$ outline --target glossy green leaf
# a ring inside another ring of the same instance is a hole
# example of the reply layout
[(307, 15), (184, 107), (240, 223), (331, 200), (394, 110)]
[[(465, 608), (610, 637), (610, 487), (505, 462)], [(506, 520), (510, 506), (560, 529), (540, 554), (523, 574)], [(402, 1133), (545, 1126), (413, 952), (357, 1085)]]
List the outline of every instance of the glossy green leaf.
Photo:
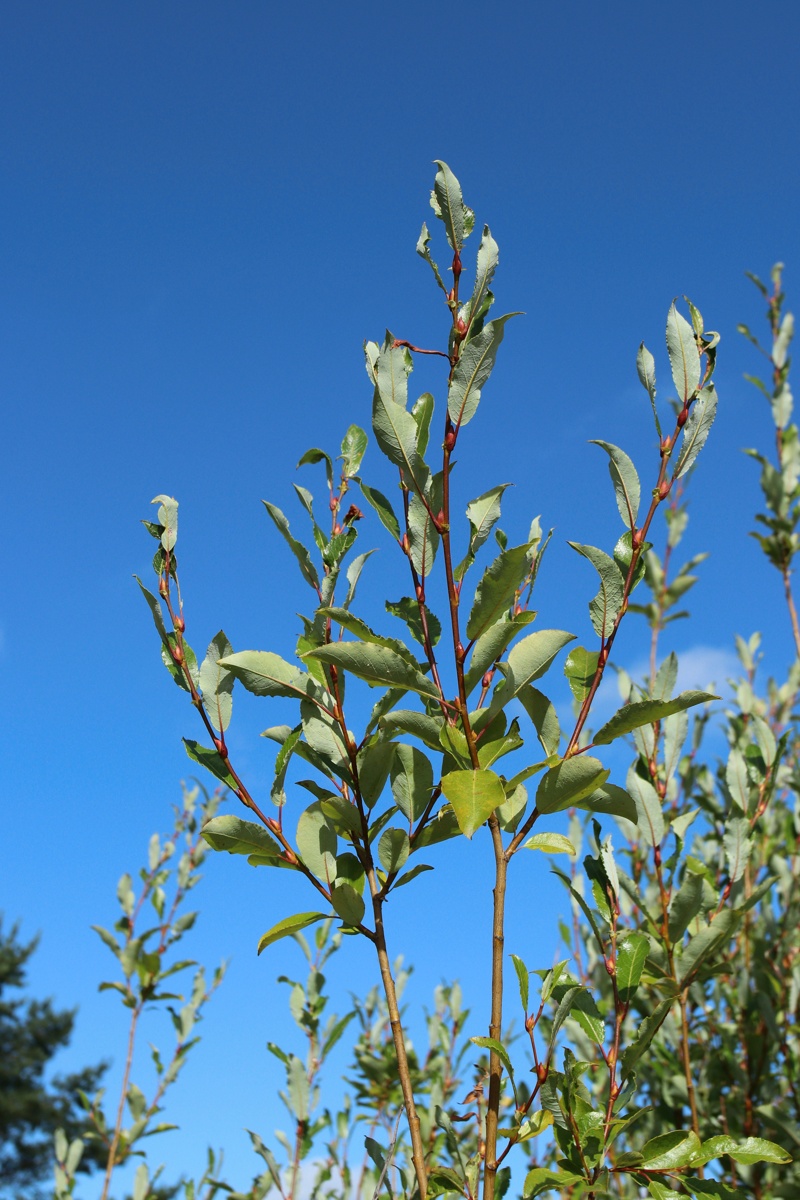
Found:
[(700, 391), (691, 409), (683, 431), (681, 446), (674, 472), (673, 478), (678, 479), (685, 475), (694, 464), (707, 439), (712, 424), (716, 416), (717, 402), (717, 394), (713, 384), (709, 384)]
[(630, 1078), (638, 1062), (665, 1021), (674, 1003), (673, 997), (669, 997), (659, 1002), (655, 1007), (643, 1020), (639, 1021), (634, 1039), (629, 1044), (620, 1058), (621, 1076), (622, 1082)]
[(596, 444), (605, 450), (609, 457), (609, 470), (614, 487), (617, 505), (624, 524), (631, 530), (635, 527), (639, 507), (641, 490), (639, 478), (632, 460), (623, 450), (613, 444), (597, 439), (592, 439), (592, 444)]
[(231, 814), (226, 814), (214, 817), (205, 824), (202, 830), (203, 838), (211, 848), (217, 851), (226, 851), (232, 854), (253, 855), (276, 858), (284, 853), (279, 845), (263, 826), (242, 819)]
[(401, 744), (396, 746), (391, 772), (391, 787), (394, 800), (400, 810), (411, 823), (415, 823), (421, 816), (430, 801), (434, 785), (433, 768), (427, 757), (415, 747), (409, 745)]
[(519, 313), (510, 313), (486, 323), (480, 333), (464, 344), (453, 374), (448, 392), (448, 412), (454, 425), (459, 428), (467, 424), (475, 414), (484, 388), (494, 367), (497, 351), (503, 339), (505, 323)]
[(329, 489), (333, 483), (333, 464), (329, 455), (324, 451), (318, 448), (312, 448), (305, 452), (298, 462), (296, 469), (303, 465), (314, 465), (320, 462), (325, 462), (326, 478)]
[(433, 750), (440, 751), (441, 745), (439, 736), (443, 720), (413, 710), (397, 709), (382, 717), (380, 723), (382, 729), (391, 736), (397, 733), (405, 733), (418, 738), (426, 745)]
[(670, 1131), (649, 1140), (642, 1149), (642, 1165), (647, 1171), (662, 1170), (674, 1170), (691, 1165), (694, 1156), (700, 1149), (700, 1140), (693, 1131)]
[(757, 1137), (738, 1139), (725, 1134), (705, 1140), (702, 1144), (699, 1153), (692, 1165), (699, 1165), (726, 1155), (742, 1165), (750, 1165), (761, 1162), (787, 1164), (792, 1161), (792, 1156), (776, 1143)]
[(392, 649), (382, 645), (344, 641), (318, 647), (303, 655), (304, 659), (313, 658), (323, 662), (332, 664), (364, 680), (371, 686), (401, 687), (424, 696), (439, 698), (435, 684), (405, 658)]
[(675, 713), (682, 711), (698, 704), (710, 702), (719, 698), (713, 694), (700, 691), (686, 691), (671, 700), (645, 700), (632, 702), (619, 709), (610, 720), (605, 723), (593, 738), (594, 744), (607, 744), (641, 726), (653, 724)]
[(365, 746), (358, 752), (357, 761), (358, 779), (362, 799), (371, 809), (381, 796), (390, 772), (396, 750), (395, 743), (379, 742)]
[(538, 786), (536, 796), (536, 804), (541, 814), (550, 814), (572, 806), (585, 799), (606, 781), (610, 773), (599, 760), (587, 755), (578, 755), (563, 761), (555, 767), (549, 769), (542, 778)]
[(458, 836), (461, 832), (455, 813), (450, 805), (445, 805), (438, 812), (425, 826), (419, 833), (415, 839), (414, 848), (415, 852), (421, 849)]
[(701, 365), (693, 328), (680, 313), (673, 302), (668, 313), (666, 333), (666, 339), (673, 381), (681, 404), (685, 404), (699, 387), (701, 374)]
[(462, 833), (470, 839), (474, 833), (505, 800), (505, 792), (502, 781), (494, 772), (484, 769), (477, 770), (457, 770), (445, 775), (442, 780), (442, 791), (452, 806)]
[(431, 205), (436, 215), (444, 224), (448, 241), (453, 251), (459, 251), (474, 227), (474, 213), (464, 204), (459, 181), (447, 165), (440, 160), (435, 160), (438, 170), (435, 177), (434, 186), (431, 196)]
[(578, 802), (575, 807), (597, 814), (607, 814), (623, 818), (635, 824), (639, 821), (635, 804), (632, 798), (624, 788), (606, 782), (592, 792), (585, 799)]
[(322, 607), (317, 610), (319, 615), (336, 623), (343, 629), (352, 634), (363, 642), (389, 648), (406, 661), (416, 670), (417, 665), (414, 657), (402, 641), (375, 633), (364, 621), (347, 610), (337, 607)]
[(649, 940), (645, 934), (637, 932), (628, 932), (619, 943), (617, 952), (616, 969), (617, 986), (623, 1003), (629, 1004), (639, 984), (650, 947)]
[(582, 647), (577, 647), (571, 650), (565, 661), (564, 672), (574, 697), (578, 703), (582, 704), (589, 695), (595, 676), (599, 659), (598, 652), (589, 651)]
[(368, 439), (364, 430), (357, 425), (353, 424), (348, 427), (341, 444), (341, 456), (343, 463), (342, 472), (345, 477), (349, 479), (357, 476), (368, 444)]
[(319, 586), (319, 577), (307, 548), (291, 534), (288, 520), (279, 508), (267, 501), (263, 501), (265, 508), (279, 531), (286, 541), (299, 564), (302, 576), (310, 586), (316, 590)]
[(474, 1036), (469, 1039), (474, 1045), (491, 1051), (496, 1054), (501, 1061), (511, 1079), (513, 1080), (513, 1070), (510, 1058), (507, 1051), (500, 1041), (491, 1037), (481, 1036)]
[(563, 835), (550, 832), (544, 832), (533, 835), (522, 844), (522, 848), (542, 851), (549, 854), (565, 853), (574, 856), (578, 853), (570, 839)]
[(730, 938), (739, 920), (739, 914), (729, 909), (723, 909), (715, 915), (713, 920), (691, 938), (676, 965), (681, 986), (685, 986), (697, 972), (705, 960), (724, 943)]
[(523, 1187), (523, 1200), (532, 1200), (546, 1192), (556, 1191), (559, 1195), (569, 1195), (569, 1189), (574, 1189), (575, 1185), (588, 1183), (583, 1176), (564, 1170), (554, 1170), (543, 1167), (534, 1167), (526, 1176)]
[(328, 919), (329, 914), (314, 912), (304, 912), (285, 918), (276, 924), (261, 937), (258, 944), (258, 955), (262, 952), (267, 946), (287, 936), (291, 936), (319, 921)]
[(671, 942), (675, 944), (683, 935), (690, 924), (698, 915), (702, 909), (704, 880), (702, 874), (696, 874), (687, 869), (680, 887), (673, 895), (669, 911), (669, 934)]
[(598, 548), (569, 541), (570, 546), (590, 561), (599, 574), (601, 583), (600, 590), (589, 604), (590, 616), (594, 630), (601, 638), (608, 638), (613, 630), (615, 621), (622, 603), (624, 584), (624, 580), (614, 559)]

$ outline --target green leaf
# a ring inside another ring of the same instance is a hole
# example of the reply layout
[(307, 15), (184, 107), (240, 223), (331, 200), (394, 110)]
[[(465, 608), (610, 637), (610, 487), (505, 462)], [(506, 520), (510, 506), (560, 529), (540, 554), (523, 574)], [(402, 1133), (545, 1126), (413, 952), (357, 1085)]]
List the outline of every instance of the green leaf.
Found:
[(407, 861), (410, 851), (409, 837), (406, 831), (389, 827), (382, 832), (378, 845), (378, 854), (381, 864), (388, 873), (397, 873)]
[(776, 1143), (757, 1137), (737, 1139), (728, 1135), (719, 1135), (703, 1142), (698, 1155), (691, 1165), (700, 1165), (724, 1155), (743, 1165), (750, 1165), (760, 1162), (768, 1162), (786, 1165), (792, 1161), (792, 1156)]
[(673, 479), (679, 479), (689, 471), (706, 442), (711, 426), (715, 418), (717, 406), (717, 395), (713, 384), (709, 384), (701, 390), (691, 408), (688, 419), (683, 429), (683, 438), (680, 451), (673, 475)]
[(470, 526), (470, 540), (466, 556), (455, 572), (455, 580), (460, 580), (466, 571), (472, 564), (478, 551), (485, 543), (500, 516), (502, 495), (511, 484), (504, 484), (493, 488), (470, 502), (465, 512)]
[(381, 522), (396, 541), (400, 540), (401, 536), (399, 523), (389, 500), (377, 489), (371, 488), (362, 481), (358, 482), (363, 495), (378, 516)]
[(546, 673), (563, 647), (574, 639), (574, 635), (564, 630), (538, 630), (527, 636), (512, 647), (505, 665), (505, 679), (495, 692), (490, 708), (495, 711), (519, 695), (526, 686)]
[(577, 989), (577, 993), (573, 998), (569, 1015), (576, 1021), (587, 1036), (597, 1045), (602, 1045), (605, 1037), (605, 1024), (594, 999), (588, 991), (583, 989)]
[(449, 244), (454, 251), (460, 251), (464, 241), (470, 234), (474, 226), (474, 213), (464, 205), (461, 188), (458, 180), (448, 166), (440, 160), (435, 160), (438, 170), (435, 177), (434, 186), (431, 196), (431, 205), (437, 217), (444, 223)]
[(480, 311), (491, 286), (492, 281), (499, 259), (499, 248), (492, 236), (488, 225), (484, 225), (481, 241), (477, 255), (476, 273), (472, 296), (465, 309), (464, 320), (469, 328), (476, 316)]
[(391, 735), (398, 733), (405, 733), (418, 738), (430, 748), (436, 751), (441, 751), (440, 732), (442, 725), (442, 719), (429, 716), (413, 710), (395, 710), (382, 717), (380, 723), (383, 730)]
[(221, 756), (215, 749), (204, 747), (192, 739), (182, 739), (188, 757), (208, 770), (227, 787), (236, 792), (238, 786)]
[(357, 475), (368, 444), (368, 439), (365, 431), (353, 423), (347, 430), (341, 444), (341, 457), (343, 461), (342, 473), (346, 478), (351, 479)]
[(342, 607), (347, 610), (355, 597), (356, 589), (364, 566), (367, 560), (376, 551), (370, 550), (355, 557), (350, 563), (346, 572), (346, 578), (348, 582), (348, 590)]
[(220, 664), (219, 660), (232, 653), (233, 649), (224, 632), (220, 631), (210, 643), (204, 660), (200, 667), (199, 682), (207, 714), (212, 724), (222, 733), (227, 728), (231, 717), (234, 676)]
[(296, 834), (296, 843), (302, 859), (307, 868), (323, 881), (330, 885), (336, 878), (337, 872), (336, 856), (337, 852), (337, 834), (334, 825), (323, 809), (324, 800), (317, 800), (299, 816)]
[(673, 893), (669, 911), (669, 934), (671, 942), (675, 944), (683, 935), (691, 922), (699, 913), (702, 907), (704, 878), (701, 874), (696, 874), (687, 869), (680, 887), (678, 891)]
[(684, 950), (677, 964), (679, 975), (679, 982), (682, 988), (687, 985), (705, 960), (724, 943), (728, 941), (739, 920), (739, 914), (729, 909), (722, 909), (714, 918), (712, 922), (693, 936)]
[(415, 839), (414, 850), (416, 851), (460, 835), (460, 829), (455, 813), (451, 806), (447, 805), (442, 807), (436, 815), (428, 822)]
[(414, 746), (399, 744), (396, 748), (391, 770), (391, 787), (394, 800), (401, 811), (412, 824), (419, 819), (430, 801), (434, 785), (432, 765), (426, 756)]
[(421, 233), (416, 246), (416, 252), (430, 265), (437, 283), (447, 296), (448, 290), (443, 281), (438, 267), (430, 254), (429, 245), (431, 239), (427, 224), (423, 222)]
[(407, 395), (407, 377), (411, 367), (410, 357), (404, 348), (392, 348), (387, 336), (387, 342), (381, 350), (378, 361), (378, 385), (374, 393), (372, 418), (373, 428), (379, 447), (391, 462), (402, 470), (406, 484), (419, 494), (423, 494), (428, 480), (429, 471), (417, 448), (417, 424), (405, 407)]
[(700, 359), (692, 327), (678, 311), (674, 300), (667, 316), (666, 339), (673, 381), (680, 401), (684, 406), (700, 385)]
[(291, 698), (315, 698), (321, 691), (320, 686), (305, 672), (291, 665), (276, 654), (266, 651), (242, 651), (226, 657), (220, 661), (220, 666), (230, 671), (253, 695)]
[(611, 633), (623, 599), (624, 581), (620, 571), (614, 559), (598, 548), (569, 541), (570, 546), (590, 561), (599, 574), (601, 582), (600, 590), (589, 605), (590, 616), (594, 630), (601, 638), (608, 638)]
[(434, 399), (432, 395), (426, 392), (419, 397), (412, 407), (411, 412), (417, 427), (417, 450), (423, 458), (428, 445), (430, 426), (434, 408)]
[(163, 612), (159, 601), (143, 584), (139, 576), (133, 575), (151, 611), (156, 628), (165, 646), (170, 644), (167, 629), (164, 621)]
[(528, 1013), (529, 989), (529, 972), (523, 960), (516, 955), (512, 954), (511, 958), (518, 978), (521, 1003), (524, 1013)]
[(518, 697), (534, 725), (541, 745), (547, 756), (557, 755), (561, 737), (561, 732), (556, 709), (547, 696), (531, 686), (526, 686), (520, 690)]
[(628, 772), (626, 783), (627, 790), (634, 800), (638, 816), (638, 823), (641, 835), (647, 844), (654, 847), (660, 846), (663, 841), (665, 831), (662, 802), (652, 783), (638, 775), (633, 765)]
[(318, 448), (311, 448), (303, 455), (296, 465), (296, 469), (303, 465), (313, 465), (324, 461), (326, 469), (326, 477), (329, 488), (332, 488), (333, 480), (333, 464), (329, 455), (324, 451)]
[(477, 639), (470, 657), (470, 665), (465, 677), (465, 687), (468, 696), (485, 674), (502, 655), (509, 644), (520, 631), (535, 620), (536, 612), (524, 611), (511, 616), (506, 612)]
[(316, 922), (329, 919), (329, 914), (313, 912), (295, 914), (280, 921), (264, 934), (258, 942), (258, 955), (269, 945), (287, 936), (292, 936)]
[(674, 997), (667, 997), (658, 1004), (652, 1012), (645, 1017), (643, 1021), (639, 1021), (635, 1038), (628, 1046), (620, 1058), (621, 1076), (622, 1083), (630, 1077), (636, 1064), (648, 1047), (668, 1015), (674, 1003)]
[(523, 843), (522, 848), (527, 849), (539, 850), (549, 854), (566, 853), (575, 857), (577, 852), (572, 842), (565, 835), (549, 832), (545, 832), (533, 835)]
[(665, 1171), (674, 1170), (691, 1165), (694, 1157), (700, 1148), (700, 1140), (693, 1131), (670, 1131), (648, 1141), (642, 1149), (642, 1167), (648, 1171), (661, 1170)]
[(747, 863), (754, 848), (754, 843), (750, 836), (750, 821), (745, 817), (732, 817), (726, 824), (723, 839), (724, 850), (729, 873), (729, 883), (733, 884), (743, 876)]
[(172, 551), (177, 541), (178, 519), (178, 502), (174, 498), (164, 495), (159, 495), (152, 500), (151, 504), (159, 504), (157, 516), (158, 523), (164, 527), (160, 537), (161, 545), (165, 551)]
[(349, 883), (337, 883), (333, 888), (331, 894), (331, 902), (337, 914), (346, 925), (359, 926), (365, 914), (365, 904), (363, 899)]
[(305, 653), (303, 659), (311, 658), (334, 665), (364, 680), (371, 686), (401, 687), (437, 699), (439, 694), (435, 684), (405, 658), (392, 649), (382, 645), (343, 641), (318, 647)]
[(265, 508), (279, 531), (290, 547), (300, 567), (301, 573), (308, 584), (315, 590), (319, 590), (319, 578), (307, 548), (291, 534), (288, 520), (279, 508), (267, 501), (263, 501)]
[(398, 639), (384, 636), (377, 634), (362, 620), (344, 608), (334, 607), (320, 607), (317, 611), (319, 616), (333, 621), (346, 631), (351, 633), (363, 642), (389, 648), (402, 658), (415, 669), (417, 668), (416, 660), (404, 643)]
[(536, 1167), (527, 1173), (523, 1187), (523, 1194), (524, 1200), (531, 1200), (545, 1192), (555, 1191), (560, 1195), (568, 1195), (568, 1189), (572, 1188), (577, 1184), (584, 1184), (588, 1185), (588, 1181), (582, 1176), (569, 1171), (561, 1170), (553, 1170), (543, 1167)]
[(442, 778), (442, 791), (452, 806), (462, 833), (470, 840), (474, 833), (505, 800), (505, 792), (502, 781), (494, 772), (484, 769), (477, 770), (459, 770), (451, 772)]
[(525, 543), (502, 552), (497, 557), (486, 569), (476, 589), (475, 596), (466, 629), (466, 634), (470, 641), (475, 641), (509, 609), (528, 569), (529, 544)]
[(655, 364), (653, 356), (642, 341), (637, 354), (637, 371), (641, 384), (648, 392), (651, 402), (657, 433), (660, 441), (663, 437), (656, 405), (656, 387)]
[(599, 652), (591, 652), (582, 647), (577, 647), (570, 651), (565, 662), (564, 673), (577, 703), (582, 704), (588, 696), (595, 676), (599, 659)]
[(299, 1122), (307, 1122), (309, 1115), (309, 1108), (310, 1090), (307, 1070), (303, 1062), (295, 1055), (290, 1055), (287, 1073), (287, 1080), (289, 1095), (289, 1106), (293, 1114)]
[(593, 738), (594, 743), (602, 745), (607, 744), (641, 726), (653, 724), (675, 713), (682, 711), (698, 704), (710, 702), (720, 698), (712, 694), (700, 691), (686, 691), (671, 700), (645, 700), (632, 702), (622, 707), (607, 721)]
[(431, 574), (439, 544), (440, 537), (431, 514), (441, 512), (442, 498), (442, 475), (440, 471), (430, 479), (426, 488), (424, 501), (419, 495), (411, 494), (408, 511), (408, 526), (409, 550), (412, 563), (419, 576), (423, 579)]
[(631, 796), (622, 788), (612, 784), (604, 783), (583, 800), (577, 803), (576, 807), (597, 814), (602, 813), (624, 818), (637, 825), (638, 816), (635, 804)]
[(454, 425), (459, 428), (467, 424), (475, 414), (484, 388), (494, 367), (497, 351), (503, 339), (505, 322), (520, 313), (511, 313), (488, 322), (476, 336), (464, 344), (453, 374), (448, 391), (448, 412)]
[(562, 762), (545, 773), (538, 786), (536, 796), (536, 804), (541, 814), (550, 814), (572, 806), (589, 796), (606, 781), (610, 773), (599, 760), (587, 755), (577, 755)]
[(511, 1079), (513, 1080), (513, 1070), (509, 1056), (507, 1051), (500, 1041), (491, 1037), (481, 1036), (470, 1037), (470, 1041), (477, 1046), (488, 1049), (496, 1054), (501, 1061)]
[[(387, 611), (405, 622), (411, 634), (421, 645), (425, 645), (425, 637), (419, 603), (411, 597), (404, 597), (396, 602), (385, 601), (385, 607)], [(441, 623), (436, 616), (427, 606), (422, 604), (431, 645), (435, 646), (439, 641), (441, 634)]]
[(630, 932), (619, 942), (616, 963), (616, 976), (618, 989), (623, 1003), (629, 1004), (639, 984), (650, 947), (649, 940), (645, 934), (637, 932)]
[(431, 866), (423, 863), (420, 863), (412, 868), (395, 881), (393, 886), (393, 890), (410, 882), (420, 874), (435, 869)]
[(203, 826), (202, 837), (213, 850), (226, 851), (232, 854), (253, 855), (269, 858), (280, 858), (284, 853), (279, 845), (263, 826), (239, 818), (229, 814), (214, 817)]
[(357, 760), (358, 779), (362, 798), (367, 806), (372, 808), (381, 795), (389, 775), (396, 751), (396, 745), (391, 742), (379, 742), (362, 747), (358, 753)]
[(591, 444), (596, 444), (605, 450), (609, 457), (609, 470), (614, 487), (618, 509), (623, 522), (629, 530), (634, 530), (637, 518), (640, 500), (640, 481), (633, 462), (625, 452), (613, 444), (592, 438)]

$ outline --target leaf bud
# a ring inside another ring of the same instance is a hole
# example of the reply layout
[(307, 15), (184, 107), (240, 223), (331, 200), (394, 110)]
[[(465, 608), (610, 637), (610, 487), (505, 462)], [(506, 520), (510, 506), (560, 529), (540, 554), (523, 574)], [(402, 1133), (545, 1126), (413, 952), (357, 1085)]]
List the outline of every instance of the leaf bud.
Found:
[(537, 1065), (536, 1070), (536, 1074), (540, 1084), (544, 1083), (548, 1077), (549, 1071), (547, 1064), (543, 1062)]
[(416, 585), (416, 598), (419, 604), (424, 603), (425, 599), (425, 592), (424, 587), (421, 582)]
[(616, 973), (616, 967), (615, 963), (613, 959), (609, 957), (604, 959), (604, 965), (607, 972), (610, 977), (613, 977)]
[(671, 490), (671, 481), (666, 479), (660, 483), (658, 490), (659, 499), (664, 500)]
[(227, 749), (224, 737), (220, 736), (219, 738), (215, 737), (214, 740), (214, 744), (217, 751), (223, 759), (227, 758)]
[(682, 428), (685, 424), (688, 418), (689, 413), (688, 406), (682, 409), (677, 418), (677, 424), (679, 428)]
[(445, 449), (449, 454), (454, 449), (456, 441), (456, 433), (454, 429), (450, 428), (445, 435), (444, 444)]
[(489, 669), (484, 675), (482, 679), (482, 688), (486, 690), (490, 687), (493, 679), (494, 673), (494, 669)]
[(176, 630), (182, 633), (185, 632), (185, 621), (182, 615), (176, 618), (174, 624)]
[(162, 575), (159, 579), (159, 584), (158, 588), (159, 594), (162, 598), (166, 598), (169, 591), (167, 579)]
[(185, 658), (183, 651), (180, 645), (176, 645), (170, 649), (171, 651), (173, 659), (179, 666), (184, 662)]

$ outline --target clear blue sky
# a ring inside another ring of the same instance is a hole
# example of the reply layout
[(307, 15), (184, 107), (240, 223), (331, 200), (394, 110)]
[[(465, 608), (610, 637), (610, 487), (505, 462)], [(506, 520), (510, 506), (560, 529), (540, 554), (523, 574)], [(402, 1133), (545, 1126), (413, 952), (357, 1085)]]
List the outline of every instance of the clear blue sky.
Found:
[[(633, 366), (640, 339), (654, 349), (665, 385), (664, 318), (673, 296), (688, 293), (721, 335), (718, 420), (694, 481), (687, 551), (713, 550), (693, 597), (693, 624), (675, 628), (676, 644), (703, 662), (725, 663), (735, 631), (763, 630), (769, 662), (780, 671), (790, 652), (777, 589), (745, 531), (758, 499), (756, 473), (740, 447), (769, 444), (769, 412), (740, 376), (757, 365), (734, 326), (760, 322), (761, 303), (742, 273), (786, 260), (789, 297), (800, 298), (798, 7), (790, 3), (591, 3), (332, 4), (43, 2), (6, 0), (0, 45), (5, 574), (0, 606), (5, 836), (0, 844), (1, 906), (44, 940), (31, 972), (35, 988), (81, 1009), (71, 1064), (122, 1052), (122, 1026), (112, 997), (95, 992), (108, 967), (88, 925), (113, 921), (116, 877), (142, 860), (149, 832), (164, 825), (188, 766), (179, 737), (198, 736), (192, 712), (161, 666), (153, 627), (130, 575), (146, 571), (152, 545), (138, 523), (160, 491), (181, 499), (181, 558), (190, 637), (199, 651), (222, 624), (237, 648), (273, 648), (290, 655), (303, 589), (259, 502), (265, 496), (293, 512), (294, 463), (312, 443), (335, 449), (349, 422), (369, 423), (370, 396), (360, 345), (386, 328), (425, 345), (442, 341), (442, 312), (427, 270), (414, 252), (437, 157), (448, 161), (501, 246), (497, 307), (527, 313), (512, 325), (461, 463), (485, 485), (516, 480), (505, 502), (504, 526), (521, 536), (535, 512), (557, 529), (538, 600), (542, 622), (589, 635), (590, 570), (565, 547), (566, 539), (610, 545), (618, 520), (605, 466), (591, 436), (623, 444), (649, 479), (654, 461), (649, 409)], [(271, 981), (300, 967), (291, 943), (256, 961), (255, 940), (274, 919), (274, 879), (227, 858), (210, 862), (200, 894), (203, 960), (234, 959), (172, 1111), (185, 1128), (161, 1148), (172, 1174), (197, 1168), (206, 1142), (225, 1145), (234, 1182), (243, 1185), (255, 1165), (240, 1131), (246, 1124), (268, 1134), (280, 1119), (273, 1100), (278, 1068), (263, 1043), (287, 1027)], [(486, 965), (468, 950), (473, 932), (486, 958), (488, 909), (474, 887), (488, 855), (478, 836), (466, 855), (393, 905), (394, 951), (402, 951), (446, 885), (459, 931), (419, 956), (411, 1000), (421, 1005), (438, 979), (460, 974), (478, 1011)], [(509, 944), (536, 965), (552, 958), (557, 897), (535, 863), (520, 875)], [(250, 737), (281, 714), (243, 699), (231, 743), (258, 786), (268, 779), (264, 747)], [(365, 985), (373, 971), (364, 949), (353, 946), (339, 985)], [(363, 603), (377, 617), (379, 588), (394, 562), (386, 544)], [(640, 659), (645, 639), (630, 627), (619, 656), (629, 666)], [(438, 386), (435, 371), (418, 368), (419, 389)], [(382, 469), (372, 452), (363, 475), (380, 481)]]

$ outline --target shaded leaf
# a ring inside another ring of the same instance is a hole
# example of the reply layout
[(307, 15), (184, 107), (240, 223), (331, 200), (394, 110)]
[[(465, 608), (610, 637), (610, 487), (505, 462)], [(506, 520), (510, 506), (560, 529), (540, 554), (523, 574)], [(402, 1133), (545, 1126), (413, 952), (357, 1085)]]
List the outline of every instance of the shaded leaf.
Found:
[(264, 934), (258, 942), (258, 955), (268, 946), (286, 936), (291, 936), (319, 921), (329, 919), (329, 914), (313, 912), (295, 914), (280, 921)]
[(442, 791), (452, 806), (461, 831), (466, 837), (471, 838), (474, 833), (505, 800), (505, 793), (502, 781), (494, 772), (484, 769), (477, 770), (460, 770), (451, 772), (442, 778)]

